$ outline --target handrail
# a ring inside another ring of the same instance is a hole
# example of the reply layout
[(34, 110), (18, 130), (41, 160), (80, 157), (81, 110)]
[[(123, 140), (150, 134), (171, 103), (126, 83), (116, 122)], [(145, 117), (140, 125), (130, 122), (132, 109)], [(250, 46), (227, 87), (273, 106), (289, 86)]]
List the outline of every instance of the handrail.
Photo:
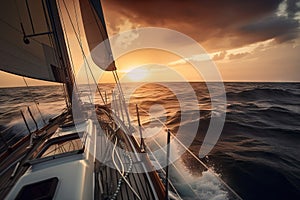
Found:
[[(39, 130), (43, 129), (43, 127), (47, 126), (47, 122), (45, 125), (43, 118), (40, 113), (39, 109), (35, 107), (35, 104), (27, 104), (18, 108), (15, 112), (9, 111), (2, 113), (7, 115), (12, 112), (12, 116), (6, 117), (2, 120), (6, 121), (7, 127), (4, 128), (6, 129), (1, 130), (1, 139), (4, 144), (5, 140), (6, 144), (0, 146), (0, 154), (12, 148), (13, 146), (26, 137), (27, 137), (34, 134), (30, 134), (32, 133), (39, 132)], [(11, 132), (15, 130), (16, 129), (11, 129), (15, 126), (10, 126), (11, 122), (12, 119), (17, 121), (19, 126), (20, 125), (25, 127), (21, 131)], [(49, 122), (55, 120), (55, 118), (51, 118), (53, 120), (49, 119)], [(19, 113), (18, 117), (12, 117)], [(60, 115), (56, 116), (59, 117)], [(30, 107), (30, 109), (27, 108)]]
[[(152, 157), (159, 166), (163, 174), (165, 174), (166, 173), (162, 166), (160, 164), (156, 157), (154, 155), (150, 147), (147, 148), (150, 149), (150, 154), (151, 152)], [(172, 182), (169, 180), (168, 181), (169, 183), (172, 188), (175, 192), (177, 196), (181, 199), (182, 199), (179, 194)]]
[[(197, 163), (198, 162), (207, 170), (212, 174), (214, 175), (214, 177), (218, 179), (226, 188), (227, 189), (239, 199), (241, 200), (242, 199), (227, 183), (222, 179), (212, 170), (202, 161), (187, 147), (170, 131), (170, 135), (171, 135), (173, 139), (175, 139), (177, 143), (187, 151), (192, 157), (196, 159)], [(166, 124), (159, 119), (155, 117), (152, 117), (151, 120), (154, 119), (162, 125), (167, 130), (169, 130)], [(145, 110), (141, 108), (138, 108), (141, 110), (150, 116), (150, 113)]]
[(170, 131), (168, 128), (167, 143), (167, 154), (166, 158), (167, 162), (166, 169), (166, 181), (165, 186), (166, 194), (165, 199), (168, 200), (169, 198), (169, 165), (170, 149)]
[[(155, 144), (160, 148), (161, 148), (164, 153), (166, 153), (166, 152), (160, 144), (154, 139)], [(178, 173), (180, 174), (180, 171), (177, 166), (173, 163), (171, 163), (171, 164)], [(185, 181), (188, 186), (191, 190), (192, 191), (193, 191), (195, 195), (196, 195), (196, 194), (192, 188), (192, 187), (189, 183)], [(154, 156), (155, 160), (157, 160), (152, 152), (151, 150), (151, 154)], [(172, 182), (170, 180), (167, 181)], [(164, 173), (166, 173), (165, 170)], [(161, 166), (160, 163), (159, 165)]]

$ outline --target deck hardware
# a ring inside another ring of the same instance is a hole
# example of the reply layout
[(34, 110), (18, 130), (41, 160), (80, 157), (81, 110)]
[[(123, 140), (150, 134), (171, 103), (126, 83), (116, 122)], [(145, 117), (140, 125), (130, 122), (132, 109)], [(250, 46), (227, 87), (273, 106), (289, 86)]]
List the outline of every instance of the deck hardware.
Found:
[(140, 138), (141, 139), (140, 142), (140, 148), (142, 152), (145, 152), (145, 145), (144, 140), (142, 134), (142, 127), (140, 122), (140, 118), (138, 106), (136, 103), (136, 109), (138, 124), (139, 128)]

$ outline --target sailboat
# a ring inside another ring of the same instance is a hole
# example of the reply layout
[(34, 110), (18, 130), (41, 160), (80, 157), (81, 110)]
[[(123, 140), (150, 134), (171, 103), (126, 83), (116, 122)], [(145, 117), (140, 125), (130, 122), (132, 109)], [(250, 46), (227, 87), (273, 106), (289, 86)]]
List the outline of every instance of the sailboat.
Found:
[[(1, 198), (12, 199), (134, 199), (161, 199), (164, 194), (164, 189), (161, 181), (155, 173), (150, 173), (146, 176), (137, 174), (129, 175), (129, 172), (120, 172), (116, 169), (109, 168), (98, 162), (92, 152), (106, 149), (105, 145), (96, 145), (95, 141), (104, 142), (100, 140), (105, 134), (118, 144), (133, 144), (130, 138), (125, 137), (125, 131), (118, 128), (121, 124), (112, 121), (112, 114), (108, 107), (96, 106), (99, 118), (107, 118), (100, 122), (105, 132), (96, 130), (95, 123), (87, 117), (75, 127), (72, 115), (72, 98), (74, 86), (74, 76), (71, 66), (67, 47), (61, 22), (59, 5), (56, 1), (46, 0), (30, 2), (26, 0), (21, 2), (7, 2), (1, 9), (1, 44), (2, 48), (1, 57), (1, 70), (20, 75), (33, 78), (64, 83), (67, 97), (67, 108), (65, 112), (49, 121), (47, 125), (34, 133), (37, 138), (29, 147), (27, 142), (32, 138), (31, 134), (12, 147), (1, 156), (3, 171), (1, 181), (2, 187)], [(98, 35), (97, 43), (107, 39), (107, 34), (101, 6), (99, 1), (85, 1), (80, 1), (81, 9), (85, 20), (91, 20), (99, 27), (102, 35)], [(137, 162), (136, 158), (129, 157), (127, 162)], [(114, 62), (108, 70), (115, 71)], [(86, 30), (87, 36), (91, 35), (90, 28)], [(111, 55), (111, 50), (107, 49), (108, 59)], [(95, 43), (89, 43), (90, 48), (94, 48)], [(123, 148), (135, 148), (133, 145)], [(94, 37), (88, 40), (95, 42)], [(88, 21), (85, 25), (90, 25)]]
[[(57, 82), (63, 84), (66, 98), (66, 108), (63, 113), (48, 120), (43, 127), (37, 127), (37, 131), (29, 131), (27, 135), (8, 147), (1, 155), (1, 168), (0, 198), (11, 199), (181, 199), (180, 194), (168, 178), (168, 167), (164, 170), (155, 170), (152, 162), (143, 141), (139, 141), (133, 136), (133, 132), (140, 132), (132, 127), (125, 102), (109, 42), (101, 2), (97, 0), (84, 0), (76, 1), (80, 8), (81, 15), (89, 51), (103, 41), (107, 50), (100, 55), (102, 63), (106, 63), (102, 69), (113, 73), (118, 90), (118, 94), (112, 94), (112, 102), (108, 103), (99, 90), (99, 94), (102, 98), (102, 104), (90, 104), (78, 101), (79, 93), (70, 56), (70, 52), (62, 18), (61, 6), (73, 6), (74, 1), (66, 3), (65, 0), (49, 0), (31, 1), (26, 0), (22, 1), (8, 1), (2, 4), (0, 10), (0, 26), (1, 30), (0, 41), (0, 69), (6, 72), (36, 79)], [(80, 111), (80, 117), (74, 118), (74, 106)], [(34, 118), (29, 119), (21, 113), (25, 124)], [(113, 103), (117, 103), (118, 110), (111, 109)], [(230, 190), (236, 198), (241, 199), (234, 191)], [(91, 115), (96, 114), (96, 120)], [(68, 12), (64, 14), (71, 17)], [(137, 118), (139, 113), (137, 105)]]

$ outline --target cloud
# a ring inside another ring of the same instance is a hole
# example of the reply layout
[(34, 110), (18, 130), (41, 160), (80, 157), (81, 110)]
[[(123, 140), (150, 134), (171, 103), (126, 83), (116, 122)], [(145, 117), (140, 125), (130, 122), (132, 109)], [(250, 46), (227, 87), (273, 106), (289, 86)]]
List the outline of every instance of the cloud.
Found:
[(186, 58), (183, 58), (169, 63), (167, 64), (172, 66), (176, 65), (180, 65), (185, 64), (189, 62), (200, 62), (207, 61), (211, 60), (211, 57), (207, 54), (200, 54), (198, 55), (194, 55), (190, 57)]
[(291, 18), (295, 17), (296, 13), (299, 12), (300, 9), (299, 0), (286, 0), (285, 2), (287, 6), (286, 8), (286, 12), (287, 12), (289, 18)]
[(257, 38), (261, 40), (266, 40), (272, 38), (281, 43), (298, 37), (298, 31), (299, 23), (297, 20), (289, 18), (282, 16), (278, 16), (274, 15), (269, 17), (263, 18), (255, 22), (248, 24), (244, 26), (240, 29), (243, 35), (247, 37), (253, 38)]
[(242, 52), (244, 53), (230, 54), (229, 53), (228, 57), (230, 60), (243, 58), (244, 57), (250, 54), (249, 52)]
[(300, 81), (300, 69), (299, 65), (300, 59), (299, 55), (300, 49), (300, 45), (296, 46), (290, 43), (281, 43), (272, 48), (266, 48), (262, 51), (258, 50), (252, 51), (247, 55), (245, 59), (239, 59), (231, 60), (231, 62), (224, 62), (219, 64), (224, 80), (239, 81), (271, 81)]
[[(134, 31), (129, 31), (123, 32), (123, 33), (116, 36), (115, 43), (112, 45), (115, 47), (121, 48), (125, 49), (133, 43), (134, 43), (134, 42), (139, 36), (139, 35), (138, 31), (132, 30)], [(126, 28), (122, 28), (122, 30), (124, 29)]]
[(282, 12), (287, 12), (286, 17), (276, 15), (279, 5), (284, 1), (280, 0), (234, 0), (220, 1), (188, 0), (184, 1), (178, 0), (156, 0), (148, 1), (126, 0), (108, 0), (103, 2), (107, 21), (109, 21), (109, 29), (114, 33), (118, 31), (117, 27), (124, 19), (128, 19), (138, 27), (143, 27), (150, 26), (170, 28), (184, 33), (195, 39), (207, 49), (212, 50), (222, 50), (239, 47), (253, 43), (270, 39), (276, 38), (276, 41), (281, 42), (292, 40), (298, 36), (299, 24), (295, 17), (299, 9), (295, 0), (287, 0), (285, 8)]
[(173, 66), (176, 65), (182, 65), (187, 63), (187, 60), (185, 59), (180, 59), (169, 63), (167, 64)]
[(220, 52), (219, 54), (215, 54), (213, 57), (213, 60), (217, 61), (218, 60), (223, 60), (227, 54), (227, 52), (225, 51)]

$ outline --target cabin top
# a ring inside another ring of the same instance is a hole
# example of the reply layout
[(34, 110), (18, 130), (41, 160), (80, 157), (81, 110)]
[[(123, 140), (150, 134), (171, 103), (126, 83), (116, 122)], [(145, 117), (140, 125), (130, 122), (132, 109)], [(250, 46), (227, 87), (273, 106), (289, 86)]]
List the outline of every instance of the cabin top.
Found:
[(31, 165), (25, 174), (18, 181), (5, 199), (67, 199), (92, 199), (94, 194), (93, 191), (93, 181), (94, 159), (87, 149), (92, 150), (94, 149), (91, 137), (95, 137), (95, 132), (93, 132), (93, 124), (91, 120), (87, 120), (87, 121), (80, 123), (77, 127), (71, 126), (60, 128), (45, 143), (38, 153), (37, 158), (28, 162)]

